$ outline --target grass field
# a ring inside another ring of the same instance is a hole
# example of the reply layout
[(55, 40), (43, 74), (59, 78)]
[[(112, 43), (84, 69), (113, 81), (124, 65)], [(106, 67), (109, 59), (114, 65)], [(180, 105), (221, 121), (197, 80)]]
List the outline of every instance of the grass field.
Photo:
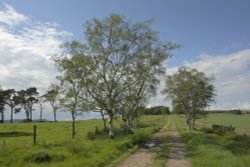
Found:
[[(0, 124), (0, 166), (7, 167), (43, 167), (47, 166), (54, 167), (98, 167), (111, 166), (120, 159), (128, 154), (136, 148), (136, 144), (146, 140), (150, 135), (166, 123), (167, 119), (171, 122), (175, 124), (183, 140), (187, 145), (187, 157), (190, 161), (193, 167), (250, 167), (250, 136), (242, 135), (238, 135), (234, 133), (218, 134), (205, 131), (201, 129), (208, 124), (213, 124), (232, 125), (241, 128), (250, 128), (250, 115), (220, 114), (208, 114), (207, 117), (200, 119), (197, 124), (197, 130), (191, 131), (186, 128), (184, 117), (179, 115), (161, 116), (143, 116), (139, 127), (134, 130), (134, 134), (126, 135), (117, 129), (118, 136), (114, 139), (110, 139), (105, 135), (101, 134), (94, 140), (87, 137), (89, 133), (91, 138), (96, 138), (93, 136), (96, 126), (102, 129), (102, 122), (98, 120), (80, 121), (76, 123), (77, 134), (75, 140), (71, 139), (71, 122), (64, 122), (36, 123), (37, 127), (37, 145), (33, 147), (32, 138), (32, 127), (35, 123), (4, 124)], [(154, 163), (154, 167), (159, 167), (163, 166), (168, 157), (169, 149), (168, 143), (171, 131), (167, 131), (165, 140), (166, 144), (155, 158)], [(120, 127), (120, 121), (116, 120), (116, 128)]]
[[(250, 167), (250, 136), (243, 135), (238, 135), (234, 133), (228, 133), (220, 135), (213, 133), (207, 133), (201, 130), (202, 124), (197, 126), (198, 130), (193, 131), (187, 130), (184, 118), (178, 115), (174, 115), (169, 118), (174, 121), (183, 140), (187, 145), (187, 158), (191, 161), (192, 167), (246, 167)], [(206, 117), (203, 121), (211, 123), (230, 125), (247, 128), (250, 124), (250, 119), (249, 115), (241, 115), (241, 116), (230, 114), (213, 114)]]
[(250, 114), (243, 114), (239, 115), (233, 114), (227, 114), (219, 113), (217, 114), (209, 114), (204, 118), (200, 119), (199, 122), (207, 124), (217, 124), (229, 126), (231, 125), (238, 128), (245, 128), (250, 129)]
[[(71, 122), (41, 123), (36, 123), (37, 127), (37, 145), (33, 147), (32, 138), (32, 129), (33, 123), (5, 124), (0, 124), (0, 166), (6, 167), (9, 166), (17, 167), (21, 166), (30, 167), (42, 166), (75, 167), (95, 167), (99, 166), (102, 167), (108, 165), (134, 148), (135, 144), (139, 143), (147, 138), (166, 122), (166, 116), (143, 116), (141, 122), (140, 127), (135, 129), (133, 134), (127, 135), (121, 133), (114, 139), (109, 139), (106, 135), (102, 135), (94, 140), (87, 138), (87, 133), (95, 131), (95, 126), (97, 126), (101, 129), (102, 122), (98, 120), (80, 121), (76, 123), (77, 134), (75, 140), (71, 139)], [(115, 126), (120, 127), (120, 122), (118, 119)]]

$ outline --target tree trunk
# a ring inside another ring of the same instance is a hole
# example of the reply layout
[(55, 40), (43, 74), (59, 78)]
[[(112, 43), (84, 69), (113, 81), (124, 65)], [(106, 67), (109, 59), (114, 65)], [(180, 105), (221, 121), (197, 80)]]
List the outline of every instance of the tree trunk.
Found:
[(25, 110), (26, 114), (26, 121), (29, 122), (29, 111), (27, 110)]
[(11, 107), (11, 114), (10, 123), (13, 123), (13, 112), (14, 108)]
[(193, 119), (188, 118), (186, 121), (187, 125), (189, 130), (192, 130), (192, 121), (191, 120)]
[(72, 114), (72, 139), (74, 139), (76, 134), (75, 123), (75, 115), (73, 111)]
[(113, 118), (114, 117), (110, 116), (109, 125), (109, 136), (110, 138), (114, 138), (115, 134), (114, 133)]
[(196, 129), (195, 128), (195, 119), (192, 119), (192, 130)]
[(129, 117), (128, 122), (127, 133), (132, 133), (132, 122), (130, 118)]
[(33, 111), (31, 106), (30, 111), (30, 117), (29, 122), (32, 122), (32, 111)]
[(105, 116), (103, 110), (100, 111), (103, 123), (103, 129), (105, 132), (108, 128), (107, 127), (106, 120), (104, 116)]
[(42, 122), (42, 114), (43, 110), (41, 108), (40, 113), (40, 122)]
[(57, 121), (56, 116), (56, 111), (57, 110), (53, 109), (54, 117), (54, 122), (56, 122)]

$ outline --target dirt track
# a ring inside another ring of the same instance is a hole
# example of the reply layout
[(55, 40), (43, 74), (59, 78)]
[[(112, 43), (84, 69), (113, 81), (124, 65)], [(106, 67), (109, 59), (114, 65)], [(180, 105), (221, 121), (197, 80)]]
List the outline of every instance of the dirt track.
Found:
[(180, 138), (177, 133), (177, 131), (173, 126), (172, 131), (172, 133), (170, 145), (171, 149), (170, 153), (169, 158), (166, 163), (165, 166), (166, 167), (191, 167), (190, 163), (189, 162), (186, 158), (185, 155), (185, 144), (181, 142)]
[(169, 123), (163, 127), (160, 131), (154, 134), (152, 139), (149, 143), (156, 143), (155, 147), (149, 148), (141, 148), (137, 150), (137, 151), (126, 158), (119, 164), (115, 167), (149, 167), (153, 166), (154, 158), (157, 154), (161, 148), (161, 147), (164, 143), (163, 142), (163, 138), (165, 134), (166, 136), (166, 131), (170, 129), (171, 126), (171, 141), (167, 144), (169, 144), (171, 148), (170, 149), (170, 153), (169, 158), (166, 162), (165, 167), (191, 167), (190, 163), (189, 162), (185, 157), (185, 145), (183, 144), (178, 136), (176, 128), (174, 127), (172, 123), (171, 125)]

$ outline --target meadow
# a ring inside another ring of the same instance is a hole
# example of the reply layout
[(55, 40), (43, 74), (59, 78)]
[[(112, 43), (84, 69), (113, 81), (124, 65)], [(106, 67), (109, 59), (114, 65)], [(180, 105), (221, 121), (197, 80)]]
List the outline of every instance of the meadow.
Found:
[[(193, 167), (246, 167), (250, 166), (250, 136), (236, 134), (235, 132), (221, 133), (215, 133), (208, 129), (211, 124), (230, 125), (248, 129), (250, 122), (250, 115), (220, 114), (209, 114), (205, 117), (198, 120), (196, 130), (188, 130), (185, 124), (184, 116), (172, 114), (167, 116), (159, 115), (151, 115), (143, 116), (137, 128), (133, 128), (133, 133), (128, 135), (122, 132), (120, 127), (121, 121), (115, 120), (116, 133), (117, 135), (115, 139), (110, 139), (107, 134), (102, 132), (102, 120), (77, 121), (76, 126), (77, 134), (74, 140), (71, 136), (71, 122), (55, 122), (33, 123), (0, 124), (0, 166), (7, 167), (7, 166), (14, 167), (24, 166), (31, 167), (64, 167), (68, 166), (73, 167), (102, 167), (106, 166), (110, 167), (114, 167), (117, 162), (137, 149), (140, 144), (150, 138), (150, 136), (169, 121), (175, 125), (183, 141), (187, 146), (187, 156)], [(170, 149), (169, 141), (171, 134), (171, 127), (168, 127), (164, 139), (165, 143), (163, 148), (155, 158), (154, 163), (154, 167), (163, 167), (167, 160)], [(35, 123), (37, 126), (37, 143), (34, 147), (33, 143), (32, 128)]]
[[(107, 133), (104, 134), (101, 130), (102, 128), (102, 124), (101, 120), (78, 121), (76, 124), (76, 129), (77, 133), (75, 139), (71, 139), (71, 122), (22, 123), (12, 124), (0, 124), (0, 166), (7, 167), (7, 166), (14, 167), (24, 166), (27, 167), (49, 166), (54, 167), (58, 166), (62, 167), (66, 166), (75, 167), (102, 167), (113, 163), (118, 159), (136, 149), (137, 145), (149, 138), (152, 133), (156, 132), (159, 128), (165, 124), (166, 120), (166, 116), (149, 116), (143, 116), (138, 127), (133, 130), (133, 134), (124, 134), (120, 129), (121, 121), (117, 120), (115, 126), (117, 135), (115, 139), (108, 138)], [(37, 143), (34, 147), (33, 143), (32, 128), (35, 123), (37, 126)], [(98, 130), (95, 129), (97, 125)]]
[(207, 128), (204, 128), (206, 122), (210, 124), (232, 125), (236, 127), (246, 128), (250, 127), (250, 115), (220, 114), (208, 114), (207, 117), (200, 119), (204, 124), (197, 124), (197, 130), (191, 131), (187, 129), (183, 116), (173, 115), (169, 118), (174, 121), (183, 141), (187, 144), (187, 157), (190, 161), (193, 167), (249, 167), (250, 165), (250, 136), (244, 135), (239, 135), (234, 132), (230, 132), (222, 134), (213, 133), (212, 131)]
[(214, 114), (209, 114), (205, 117), (204, 118), (197, 120), (200, 122), (206, 124), (218, 124), (228, 126), (232, 125), (233, 126), (239, 128), (243, 128), (250, 129), (250, 114), (242, 114), (236, 115), (238, 114), (220, 113), (216, 113)]

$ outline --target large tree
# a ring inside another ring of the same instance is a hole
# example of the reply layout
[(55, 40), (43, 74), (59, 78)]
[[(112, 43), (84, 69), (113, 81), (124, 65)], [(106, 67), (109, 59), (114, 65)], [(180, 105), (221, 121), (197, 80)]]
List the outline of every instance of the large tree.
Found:
[[(115, 115), (119, 114), (119, 110), (121, 110), (121, 106), (124, 106), (132, 112), (136, 111), (136, 109), (148, 96), (155, 87), (158, 82), (158, 76), (164, 74), (165, 69), (163, 63), (170, 55), (170, 51), (176, 47), (176, 45), (171, 43), (161, 43), (158, 38), (158, 33), (151, 29), (151, 21), (149, 21), (134, 23), (119, 15), (113, 14), (103, 20), (94, 19), (86, 23), (85, 40), (84, 44), (74, 41), (65, 46), (66, 49), (65, 56), (57, 59), (57, 62), (62, 62), (66, 59), (71, 62), (72, 66), (68, 66), (68, 69), (64, 68), (64, 71), (72, 71), (80, 81), (82, 88), (86, 91), (88, 96), (94, 100), (98, 104), (98, 108), (101, 108), (106, 111), (109, 116), (109, 136), (114, 138), (114, 129), (113, 122)], [(134, 96), (136, 104), (132, 104), (133, 100), (130, 99)], [(69, 50), (69, 45), (72, 48)]]
[[(26, 117), (27, 122), (32, 122), (33, 105), (37, 103), (39, 102), (37, 101), (39, 101), (37, 97), (39, 93), (38, 92), (36, 87), (30, 87), (25, 90), (21, 90), (17, 92), (17, 102), (20, 106), (21, 109), (22, 107), (25, 111)], [(19, 109), (20, 110), (15, 110), (18, 112), (21, 110)]]
[(214, 101), (215, 92), (215, 88), (212, 83), (213, 77), (206, 77), (204, 73), (197, 70), (186, 67), (180, 67), (178, 72), (171, 76), (168, 76), (165, 83), (165, 87), (162, 93), (166, 95), (172, 99), (172, 105), (175, 111), (179, 111), (185, 114), (187, 124), (191, 130), (195, 128), (195, 121), (204, 110), (205, 107), (209, 106), (210, 103)]
[(10, 123), (13, 123), (13, 117), (14, 111), (16, 106), (18, 106), (18, 100), (17, 93), (15, 89), (8, 89), (3, 92), (5, 92), (6, 100), (5, 100), (7, 105), (10, 107), (11, 114), (10, 119)]

